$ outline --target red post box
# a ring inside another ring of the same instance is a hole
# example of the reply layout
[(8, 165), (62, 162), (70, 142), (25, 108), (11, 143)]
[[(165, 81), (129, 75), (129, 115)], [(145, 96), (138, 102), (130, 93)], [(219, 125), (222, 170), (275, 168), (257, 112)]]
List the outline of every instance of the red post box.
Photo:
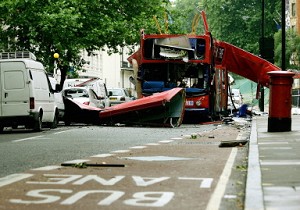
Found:
[(293, 77), (296, 73), (285, 71), (273, 71), (267, 73), (270, 77), (270, 84), (269, 107), (268, 128), (268, 132), (278, 132), (291, 131), (291, 121), (292, 91)]

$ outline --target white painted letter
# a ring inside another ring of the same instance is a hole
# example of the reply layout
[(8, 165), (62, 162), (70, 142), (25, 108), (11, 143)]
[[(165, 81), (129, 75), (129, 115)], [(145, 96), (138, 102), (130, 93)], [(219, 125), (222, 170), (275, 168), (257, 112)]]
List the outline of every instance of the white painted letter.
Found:
[(73, 185), (81, 185), (87, 182), (87, 181), (94, 180), (103, 185), (113, 185), (115, 184), (124, 178), (126, 176), (115, 176), (115, 177), (108, 180), (106, 180), (96, 175), (88, 175), (79, 180), (73, 183)]
[[(138, 192), (133, 195), (133, 199), (129, 199), (124, 201), (125, 204), (133, 206), (153, 207), (162, 207), (168, 203), (173, 197), (174, 196), (174, 192)], [(160, 197), (153, 197), (153, 195), (157, 195)]]
[(33, 190), (26, 193), (27, 196), (29, 196), (37, 198), (45, 198), (42, 200), (30, 200), (14, 199), (10, 199), (11, 204), (12, 203), (23, 204), (41, 204), (52, 203), (58, 201), (60, 198), (60, 196), (50, 195), (42, 194), (40, 193), (47, 192), (51, 192), (68, 193), (72, 193), (72, 190), (62, 189), (41, 189), (37, 190)]
[(200, 188), (211, 188), (211, 185), (213, 181), (213, 178), (200, 178), (184, 177), (178, 177), (178, 179), (183, 180), (201, 180)]
[(73, 204), (82, 198), (89, 194), (100, 193), (110, 193), (110, 195), (104, 199), (99, 202), (98, 201), (98, 205), (103, 205), (107, 206), (112, 204), (113, 202), (117, 200), (122, 196), (124, 195), (124, 192), (120, 191), (102, 190), (88, 190), (84, 191), (81, 191), (73, 195), (60, 203), (63, 205), (71, 205)]
[[(164, 177), (154, 178), (146, 177), (136, 176), (132, 176), (132, 177), (135, 182), (137, 186), (147, 186), (163, 181), (168, 179), (171, 177)], [(145, 181), (146, 179), (150, 181)]]
[(53, 174), (44, 174), (45, 177), (49, 177), (47, 181), (43, 182), (38, 182), (40, 181), (34, 182), (36, 181), (29, 181), (25, 183), (29, 184), (54, 184), (63, 185), (73, 181), (83, 176), (81, 175), (71, 175)]

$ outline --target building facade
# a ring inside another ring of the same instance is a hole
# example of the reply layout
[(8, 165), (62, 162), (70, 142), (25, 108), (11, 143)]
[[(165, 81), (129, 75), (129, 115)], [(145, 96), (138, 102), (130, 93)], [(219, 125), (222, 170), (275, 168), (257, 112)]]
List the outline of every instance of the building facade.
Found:
[(130, 55), (130, 50), (127, 48), (122, 48), (119, 53), (108, 54), (108, 49), (99, 50), (89, 54), (85, 50), (80, 53), (82, 65), (83, 63), (82, 70), (78, 70), (79, 77), (96, 77), (102, 79), (106, 84), (107, 88), (125, 88), (133, 93), (135, 88), (133, 84), (129, 81), (129, 77), (133, 75), (133, 70), (130, 64), (127, 59)]
[(300, 0), (289, 0), (289, 14), (290, 28), (297, 32), (299, 35), (300, 33)]

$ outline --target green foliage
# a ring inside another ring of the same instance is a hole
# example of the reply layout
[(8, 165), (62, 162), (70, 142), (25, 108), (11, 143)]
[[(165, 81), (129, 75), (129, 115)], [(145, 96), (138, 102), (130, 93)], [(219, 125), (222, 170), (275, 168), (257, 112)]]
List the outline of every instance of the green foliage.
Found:
[[(296, 32), (291, 29), (286, 31), (286, 58), (285, 62), (286, 68), (291, 69), (299, 69), (300, 59), (300, 37)], [(275, 44), (275, 65), (280, 66), (282, 66), (282, 32), (281, 30), (274, 34)]]
[[(209, 26), (212, 33), (214, 37), (220, 40), (225, 41), (250, 52), (255, 54), (259, 54), (259, 46), (258, 42), (260, 37), (262, 36), (262, 32), (261, 28), (262, 24), (261, 20), (262, 18), (262, 5), (261, 0), (251, 0), (247, 1), (241, 0), (203, 0), (203, 5), (208, 17)], [(273, 36), (277, 29), (274, 21), (274, 17), (277, 17), (276, 9), (276, 5), (279, 0), (265, 0), (265, 37)]]
[(47, 67), (48, 71), (52, 71), (54, 60), (53, 55), (56, 51), (60, 55), (59, 62), (62, 71), (66, 73), (70, 65), (76, 66), (78, 58), (78, 54), (81, 49), (85, 49), (89, 52), (108, 46), (111, 49), (116, 51), (118, 46), (133, 44), (138, 42), (140, 29), (143, 28), (153, 32), (155, 24), (153, 20), (153, 15), (162, 13), (166, 4), (166, 0), (154, 0), (150, 1), (146, 0), (133, 1), (125, 0), (107, 0), (103, 1), (99, 0), (38, 0), (2, 0), (0, 3), (0, 21), (1, 25), (0, 36), (2, 51), (28, 50), (34, 53), (39, 60)]
[[(192, 24), (195, 17), (202, 10), (202, 6), (199, 0), (177, 0), (176, 2), (176, 6), (174, 7), (170, 7), (169, 10), (170, 28), (170, 33), (186, 34), (192, 32)], [(201, 18), (200, 19), (198, 25), (196, 25), (198, 34), (203, 34), (203, 26)]]

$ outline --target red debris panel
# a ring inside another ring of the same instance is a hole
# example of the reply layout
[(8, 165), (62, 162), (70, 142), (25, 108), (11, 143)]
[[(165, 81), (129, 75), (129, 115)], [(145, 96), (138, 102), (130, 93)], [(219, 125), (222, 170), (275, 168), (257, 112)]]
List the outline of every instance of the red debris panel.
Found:
[(159, 93), (146, 97), (132, 101), (113, 106), (105, 109), (99, 113), (101, 124), (105, 123), (112, 124), (116, 123), (148, 125), (156, 125), (177, 126), (181, 125), (184, 112), (185, 100), (185, 90), (182, 88), (173, 88), (173, 89)]
[(267, 72), (274, 71), (278, 71), (282, 69), (269, 62), (257, 56), (235, 46), (225, 42), (219, 41), (215, 41), (215, 64), (221, 68), (222, 68), (251, 80), (257, 83), (267, 87), (269, 86), (269, 77)]

